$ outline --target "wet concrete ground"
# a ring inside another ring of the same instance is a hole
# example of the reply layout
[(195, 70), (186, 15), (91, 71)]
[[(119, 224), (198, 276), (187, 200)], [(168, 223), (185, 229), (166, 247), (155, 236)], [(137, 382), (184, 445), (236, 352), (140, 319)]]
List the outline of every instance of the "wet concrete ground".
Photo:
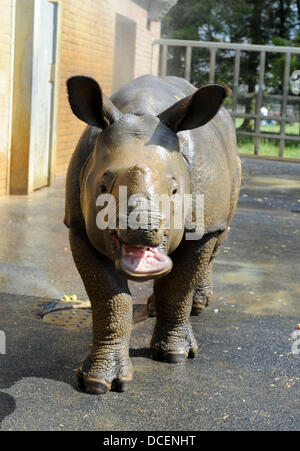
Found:
[[(83, 394), (77, 388), (74, 373), (77, 364), (86, 353), (91, 339), (90, 327), (66, 328), (41, 321), (37, 314), (44, 305), (59, 299), (65, 294), (76, 294), (78, 298), (86, 299), (85, 291), (75, 269), (70, 253), (66, 228), (62, 224), (64, 200), (62, 180), (58, 180), (57, 186), (36, 192), (31, 197), (12, 197), (0, 199), (0, 329), (6, 332), (7, 354), (0, 356), (0, 430), (277, 430), (300, 430), (300, 359), (297, 326), (300, 321), (300, 244), (300, 165), (247, 159), (243, 161), (243, 182), (238, 211), (233, 221), (230, 234), (216, 261), (215, 276), (215, 300), (201, 317), (193, 318), (192, 322), (199, 345), (199, 358), (184, 365), (169, 365), (149, 360), (148, 347), (154, 323), (153, 318), (136, 324), (133, 331), (131, 353), (135, 372), (130, 391), (126, 394), (113, 393), (100, 397)], [(149, 284), (131, 284), (137, 306), (144, 303), (152, 288)]]

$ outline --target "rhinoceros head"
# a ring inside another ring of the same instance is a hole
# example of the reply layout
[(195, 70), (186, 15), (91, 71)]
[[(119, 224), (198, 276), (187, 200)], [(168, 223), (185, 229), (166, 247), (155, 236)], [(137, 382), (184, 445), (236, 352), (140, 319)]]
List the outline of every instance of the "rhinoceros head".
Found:
[[(172, 261), (168, 255), (177, 248), (183, 238), (184, 228), (184, 217), (181, 226), (174, 226), (174, 206), (171, 201), (176, 196), (191, 193), (189, 167), (180, 150), (177, 132), (195, 128), (205, 124), (216, 114), (225, 96), (223, 87), (216, 85), (200, 89), (192, 96), (185, 98), (157, 116), (148, 114), (122, 114), (116, 107), (102, 92), (97, 82), (89, 77), (76, 76), (69, 79), (67, 85), (70, 104), (75, 115), (89, 125), (99, 128), (99, 134), (96, 141), (94, 150), (81, 172), (80, 185), (82, 211), (89, 240), (97, 250), (115, 262), (117, 269), (129, 278), (142, 281), (163, 276), (172, 269)], [(156, 202), (158, 197), (171, 200), (167, 211), (171, 217), (166, 219), (166, 213), (163, 208), (164, 202)]]

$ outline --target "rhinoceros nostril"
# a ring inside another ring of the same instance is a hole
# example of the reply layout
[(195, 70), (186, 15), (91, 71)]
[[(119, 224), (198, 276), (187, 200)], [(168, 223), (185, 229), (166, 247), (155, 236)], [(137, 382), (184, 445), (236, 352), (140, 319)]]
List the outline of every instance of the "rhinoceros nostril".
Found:
[(117, 230), (118, 237), (122, 243), (124, 243), (128, 245), (132, 245), (136, 246), (138, 245), (146, 247), (155, 247), (159, 246), (162, 242), (164, 237), (164, 231), (159, 229), (155, 232), (154, 230), (140, 228), (135, 230), (128, 228), (126, 229), (121, 229)]

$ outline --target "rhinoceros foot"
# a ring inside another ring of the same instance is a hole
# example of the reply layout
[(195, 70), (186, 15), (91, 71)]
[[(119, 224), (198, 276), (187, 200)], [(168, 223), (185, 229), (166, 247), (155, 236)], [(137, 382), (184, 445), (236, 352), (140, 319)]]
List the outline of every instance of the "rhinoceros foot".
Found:
[(77, 369), (77, 377), (80, 389), (90, 394), (104, 394), (111, 390), (122, 392), (126, 392), (132, 379), (132, 365), (129, 357), (122, 355), (124, 353), (113, 350), (103, 349), (103, 353), (99, 352), (89, 354), (79, 365)]
[(189, 358), (196, 358), (198, 347), (192, 331), (191, 325), (189, 323), (184, 325), (173, 327), (165, 325), (160, 327), (156, 324), (150, 347), (150, 354), (152, 359), (163, 361), (169, 363), (184, 363)]

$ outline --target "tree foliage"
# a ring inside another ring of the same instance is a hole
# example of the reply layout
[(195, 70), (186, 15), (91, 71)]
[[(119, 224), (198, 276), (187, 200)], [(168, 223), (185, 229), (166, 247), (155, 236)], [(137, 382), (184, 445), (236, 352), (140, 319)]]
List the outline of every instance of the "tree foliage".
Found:
[[(164, 37), (177, 39), (192, 40), (217, 41), (256, 44), (266, 44), (300, 46), (300, 0), (209, 0), (179, 0), (177, 5), (173, 7), (163, 21), (162, 33)], [(282, 91), (282, 84), (284, 68), (284, 55), (268, 53), (267, 57), (266, 76), (266, 89), (271, 93), (278, 93)], [(257, 81), (257, 73), (259, 65), (259, 54), (255, 52), (242, 52), (242, 59), (240, 77), (240, 81), (248, 92), (253, 92)], [(208, 50), (198, 49), (193, 49), (192, 68), (192, 82), (197, 85), (207, 82), (209, 54)], [(219, 81), (224, 81), (231, 85), (233, 80), (233, 65), (234, 53), (229, 51), (218, 51), (216, 76)], [(172, 47), (169, 54), (168, 69), (171, 74), (184, 75), (184, 49)], [(294, 56), (292, 60), (292, 71), (300, 68), (299, 56)]]

